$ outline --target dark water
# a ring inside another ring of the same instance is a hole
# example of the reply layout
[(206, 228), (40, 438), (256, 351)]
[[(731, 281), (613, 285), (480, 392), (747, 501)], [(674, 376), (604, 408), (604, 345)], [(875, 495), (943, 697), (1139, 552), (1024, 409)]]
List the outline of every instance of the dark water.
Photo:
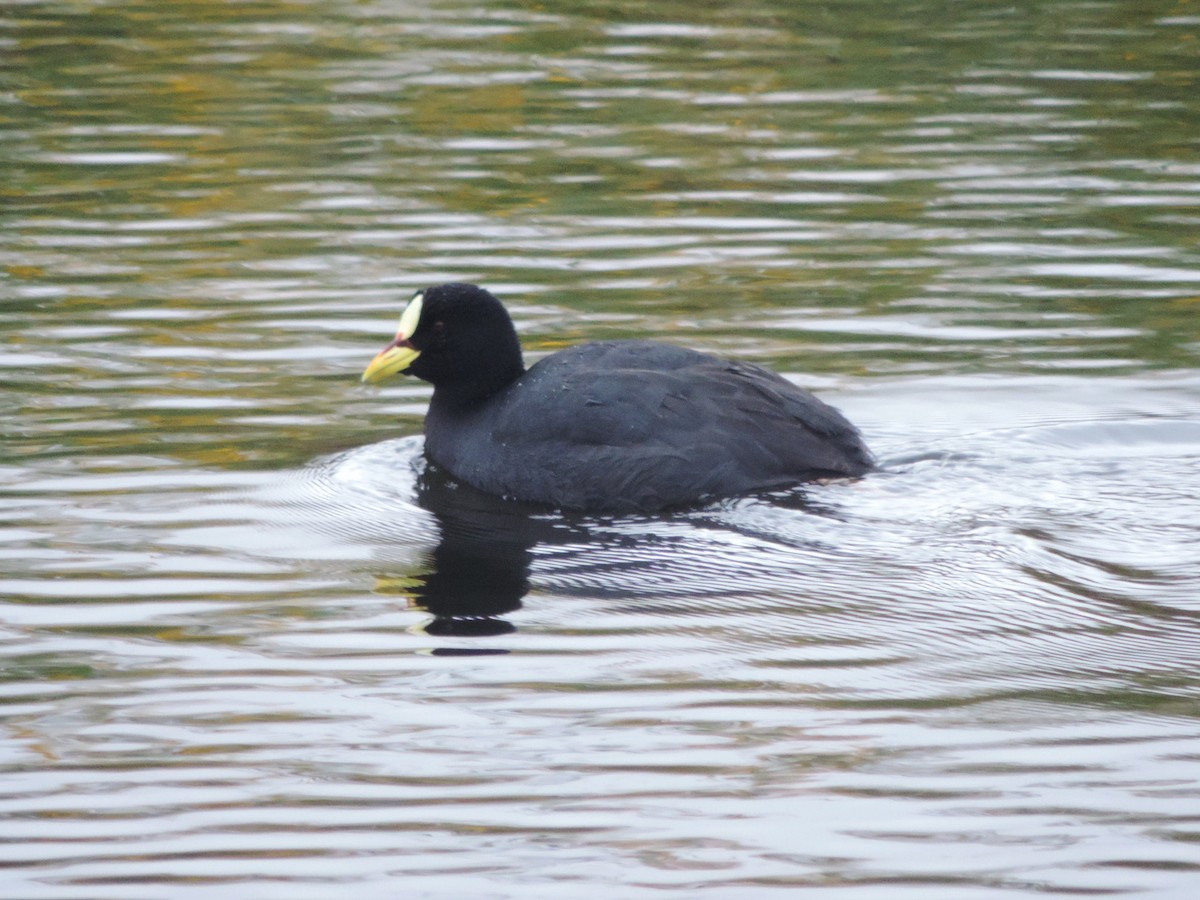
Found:
[[(11, 3), (0, 9), (0, 362), (3, 366), (0, 549), (0, 896), (19, 898), (731, 897), (974, 898), (1044, 894), (1194, 897), (1200, 875), (1200, 6), (1194, 2), (796, 4), (165, 3)], [(451, 278), (486, 283), (512, 306), (530, 357), (591, 337), (650, 336), (770, 365), (836, 404), (861, 426), (884, 467), (868, 478), (652, 518), (600, 519), (517, 509), (448, 485), (421, 465), (422, 383), (365, 389), (357, 381), (413, 288)]]

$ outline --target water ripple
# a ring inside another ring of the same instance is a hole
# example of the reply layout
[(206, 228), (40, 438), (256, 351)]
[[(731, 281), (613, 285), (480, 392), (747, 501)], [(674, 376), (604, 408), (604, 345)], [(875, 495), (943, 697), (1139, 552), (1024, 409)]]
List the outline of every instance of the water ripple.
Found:
[[(927, 7), (616, 5), (550, 11), (510, 5), (49, 3), (0, 6), (5, 227), (0, 235), (3, 446), (0, 539), (0, 894), (33, 898), (513, 896), (767, 896), (784, 891), (930, 899), (1094, 892), (1190, 897), (1197, 868), (1199, 453), (1196, 294), (1195, 15), (1136, 13), (1102, 4)], [(496, 505), (448, 483), (422, 462), (419, 433), (429, 389), (415, 382), (370, 392), (355, 381), (413, 289), (452, 278), (486, 282), (511, 305), (531, 359), (581, 339), (648, 336), (767, 364), (846, 409), (883, 461), (872, 476), (656, 517), (607, 519)]]

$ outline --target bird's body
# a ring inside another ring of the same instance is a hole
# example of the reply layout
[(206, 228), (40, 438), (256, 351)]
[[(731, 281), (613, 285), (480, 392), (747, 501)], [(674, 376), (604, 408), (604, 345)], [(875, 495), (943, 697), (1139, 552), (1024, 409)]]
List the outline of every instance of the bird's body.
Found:
[(382, 352), (364, 377), (370, 380), (403, 370), (433, 382), (434, 392), (425, 424), (426, 456), (456, 478), (485, 492), (524, 501), (595, 512), (649, 511), (695, 504), (709, 499), (784, 488), (821, 478), (862, 475), (872, 467), (872, 458), (855, 428), (836, 410), (780, 376), (760, 367), (653, 341), (614, 341), (583, 344), (552, 354), (525, 371), (512, 325), (499, 301), (482, 289), (467, 285), (443, 285), (417, 295), (417, 311), (391, 347)]

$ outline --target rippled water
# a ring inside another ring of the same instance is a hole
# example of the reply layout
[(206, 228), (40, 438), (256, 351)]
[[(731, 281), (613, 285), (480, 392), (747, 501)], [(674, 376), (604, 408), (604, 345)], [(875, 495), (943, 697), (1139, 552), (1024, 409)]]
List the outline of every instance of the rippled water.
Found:
[[(1062, 893), (1192, 897), (1200, 880), (1200, 159), (1195, 3), (896, 4), (653, 4), (143, 2), (12, 3), (0, 9), (0, 333), (4, 440), (0, 460), (0, 895), (25, 898), (714, 896), (983, 897)], [(428, 390), (414, 381), (368, 390), (357, 379), (413, 288), (451, 278), (486, 283), (511, 305), (531, 358), (581, 339), (646, 335), (770, 365), (836, 404), (861, 426), (883, 467), (870, 477), (651, 518), (593, 518), (512, 507), (449, 484), (423, 466), (419, 431)]]

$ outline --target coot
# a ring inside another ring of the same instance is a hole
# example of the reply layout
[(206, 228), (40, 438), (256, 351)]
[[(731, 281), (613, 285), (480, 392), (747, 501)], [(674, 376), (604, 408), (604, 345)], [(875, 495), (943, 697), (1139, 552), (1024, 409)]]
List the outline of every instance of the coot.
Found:
[(874, 463), (856, 428), (841, 414), (806, 391), (762, 367), (652, 341), (603, 341), (578, 345), (543, 358), (526, 371), (515, 327), (500, 300), (479, 286), (451, 282), (416, 293), (402, 314), (396, 338), (372, 360), (362, 379), (374, 383), (396, 373), (412, 374), (435, 386), (424, 426), (426, 456), (459, 480), (490, 494), (568, 509), (608, 513), (645, 512), (697, 504), (715, 498), (779, 489), (818, 479), (863, 475)]

